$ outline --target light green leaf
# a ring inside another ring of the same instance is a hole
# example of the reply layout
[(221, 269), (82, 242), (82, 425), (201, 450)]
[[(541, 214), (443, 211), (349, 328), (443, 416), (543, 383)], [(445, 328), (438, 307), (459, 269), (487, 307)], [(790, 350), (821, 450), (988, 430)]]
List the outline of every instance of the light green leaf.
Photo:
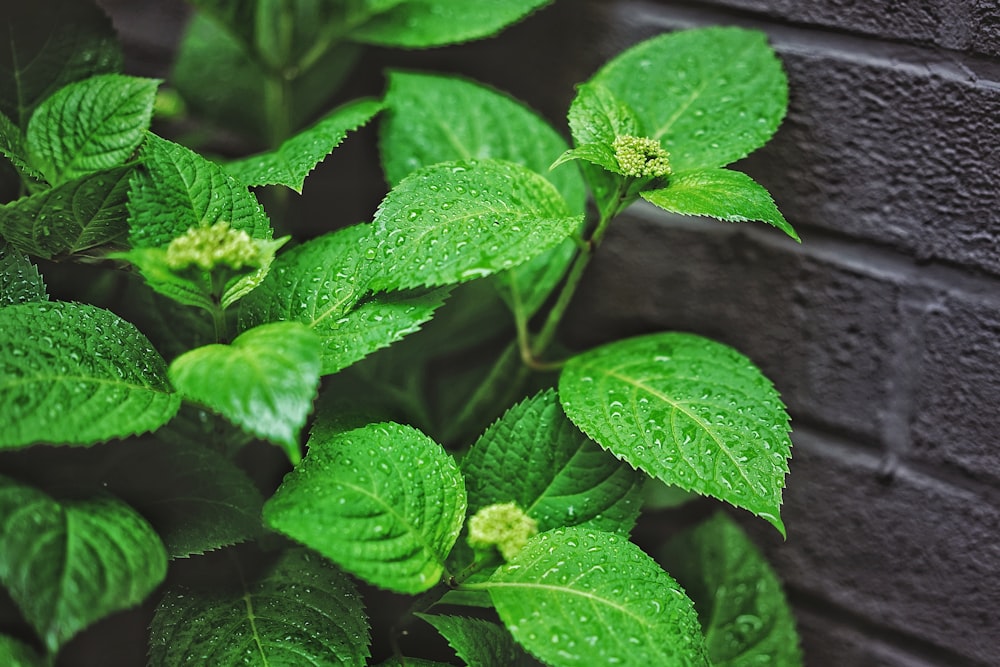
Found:
[(241, 334), (229, 345), (213, 344), (191, 350), (176, 358), (169, 367), (170, 380), (184, 398), (202, 404), (253, 434), (281, 445), (293, 464), (300, 459), (298, 434), (304, 424), (318, 390), (320, 371), (319, 339), (306, 327), (296, 322), (277, 322), (256, 327)]
[(666, 188), (643, 191), (641, 196), (654, 205), (677, 214), (707, 216), (730, 222), (763, 221), (780, 229), (796, 241), (800, 240), (797, 234), (778, 209), (770, 195), (765, 189), (744, 173), (725, 169), (706, 169), (673, 174)]
[(0, 663), (8, 667), (45, 667), (45, 663), (39, 655), (29, 646), (14, 638), (7, 635), (0, 635)]
[(738, 525), (721, 512), (708, 521), (672, 538), (662, 553), (662, 559), (693, 599), (703, 625), (710, 658), (714, 667), (749, 667), (771, 663), (783, 667), (801, 667), (803, 662), (793, 615), (783, 593), (780, 581), (772, 568)]
[(122, 56), (116, 33), (109, 18), (96, 4), (75, 0), (33, 0), (32, 2), (10, 3), (0, 15), (0, 33), (3, 37), (3, 46), (0, 50), (0, 112), (8, 116), (21, 128), (25, 128), (35, 107), (63, 86), (96, 74), (118, 71), (122, 65)]
[(478, 667), (532, 667), (537, 663), (514, 641), (509, 632), (503, 627), (484, 619), (447, 615), (435, 615), (418, 613), (417, 616), (432, 625), (445, 638), (456, 653), (466, 664)]
[(442, 447), (416, 429), (392, 423), (378, 423), (337, 435), (327, 441), (310, 440), (308, 453), (302, 463), (288, 475), (274, 496), (264, 506), (264, 520), (270, 527), (310, 547), (371, 584), (403, 593), (417, 593), (432, 587), (442, 577), (444, 560), (457, 538), (465, 515), (466, 497), (463, 479), (454, 460)]
[(564, 200), (550, 183), (534, 172), (515, 163), (493, 160), (470, 160), (442, 163), (421, 169), (406, 177), (385, 197), (376, 214), (371, 235), (372, 243), (364, 256), (373, 262), (371, 287), (376, 290), (441, 285), (461, 282), (511, 268), (559, 244), (579, 228), (583, 217), (571, 214)]
[(632, 467), (610, 455), (583, 434), (565, 416), (554, 391), (545, 391), (512, 407), (481, 436), (462, 460), (462, 470), (467, 479), (475, 481), (469, 484), (469, 514), (496, 503), (514, 502), (536, 521), (541, 531), (564, 526), (579, 525), (599, 530), (629, 532), (640, 510), (641, 477)]
[(269, 222), (261, 206), (246, 187), (227, 174), (220, 166), (181, 146), (148, 133), (141, 154), (144, 168), (136, 170), (132, 176), (128, 202), (130, 232), (129, 241), (133, 247), (162, 247), (194, 226), (208, 226), (225, 221), (233, 229), (244, 230), (254, 239), (271, 239), (272, 233)]
[(128, 233), (126, 199), (132, 166), (124, 166), (88, 175), (13, 201), (0, 207), (0, 232), (13, 244), (25, 252), (40, 257), (51, 258), (57, 255), (85, 253), (125, 247)]
[(0, 307), (32, 302), (45, 302), (48, 298), (45, 284), (36, 267), (28, 257), (0, 237)]
[(514, 559), (496, 571), (483, 587), (487, 588), (501, 618), (516, 640), (542, 661), (553, 666), (611, 663), (642, 667), (657, 665), (709, 667), (704, 642), (693, 605), (678, 584), (640, 549), (620, 535), (573, 527), (546, 532), (534, 537)]
[(713, 27), (665, 34), (640, 43), (611, 60), (593, 77), (592, 82), (603, 86), (634, 112), (646, 136), (660, 140), (668, 151), (674, 172), (724, 166), (745, 156), (768, 141), (783, 119), (787, 105), (787, 81), (779, 61), (769, 46), (763, 33), (731, 27)]
[(32, 165), (41, 172), (49, 183), (56, 185), (124, 164), (142, 141), (150, 122), (154, 100), (159, 81), (114, 74), (104, 74), (67, 85), (39, 105), (27, 125), (26, 144)]
[(780, 517), (781, 494), (790, 456), (789, 417), (770, 381), (744, 356), (722, 344), (690, 334), (660, 333), (613, 342), (572, 358), (565, 366), (559, 380), (559, 396), (568, 417), (593, 439), (619, 457), (666, 483), (724, 500), (764, 518), (784, 535), (784, 527)]
[(29, 179), (33, 181), (42, 181), (44, 176), (28, 163), (28, 153), (24, 134), (10, 118), (0, 111), (0, 154), (6, 157), (16, 169), (22, 179)]
[(273, 666), (282, 665), (343, 665), (363, 667), (369, 655), (370, 632), (362, 602), (349, 577), (321, 558), (303, 549), (287, 551), (255, 581), (247, 582), (241, 590), (211, 593), (178, 587), (168, 590), (157, 609), (151, 628), (149, 667), (173, 667), (180, 664)]
[(0, 309), (0, 366), (6, 370), (0, 378), (0, 448), (18, 447), (36, 443), (86, 445), (154, 430), (168, 421), (177, 411), (180, 401), (168, 384), (164, 360), (135, 327), (112, 313), (89, 305), (72, 303), (25, 303)]
[(360, 99), (339, 107), (308, 129), (283, 142), (279, 148), (274, 151), (238, 160), (225, 166), (227, 172), (248, 186), (283, 185), (301, 194), (305, 179), (316, 166), (341, 143), (348, 133), (368, 123), (382, 108), (382, 101), (367, 99)]
[(598, 83), (591, 82), (580, 85), (568, 112), (568, 121), (576, 148), (594, 144), (610, 147), (616, 137), (626, 135), (641, 136), (643, 132), (634, 112), (623, 102), (617, 99), (609, 89)]
[(159, 538), (142, 517), (124, 503), (109, 497), (78, 501), (59, 502), (33, 488), (0, 475), (0, 579), (50, 653), (54, 653), (78, 632), (111, 613), (136, 605), (155, 589), (166, 575), (167, 558)]
[(520, 20), (536, 9), (548, 4), (553, 0), (493, 0), (487, 3), (470, 3), (465, 0), (405, 0), (392, 9), (374, 18), (353, 31), (350, 36), (357, 41), (386, 46), (418, 48), (457, 43), (487, 37)]
[(582, 144), (581, 146), (565, 151), (550, 167), (554, 169), (567, 162), (582, 160), (601, 167), (606, 171), (619, 174), (621, 170), (614, 151), (609, 145), (600, 143)]

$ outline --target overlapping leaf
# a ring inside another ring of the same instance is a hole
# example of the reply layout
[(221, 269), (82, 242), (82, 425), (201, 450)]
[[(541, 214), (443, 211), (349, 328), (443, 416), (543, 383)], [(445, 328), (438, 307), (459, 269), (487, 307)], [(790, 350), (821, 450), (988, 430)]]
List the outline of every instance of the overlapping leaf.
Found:
[(567, 415), (582, 430), (615, 455), (669, 484), (719, 498), (764, 518), (784, 534), (784, 528), (779, 513), (790, 448), (788, 416), (773, 385), (742, 354), (722, 344), (689, 334), (661, 333), (613, 342), (572, 358), (564, 368), (559, 381), (559, 395)]
[(48, 299), (45, 284), (35, 265), (31, 263), (27, 256), (0, 238), (0, 307), (31, 302), (42, 302)]
[(139, 604), (166, 576), (167, 560), (162, 543), (147, 522), (126, 504), (109, 497), (81, 501), (59, 502), (33, 488), (0, 475), (0, 580), (52, 654), (78, 632), (109, 614)]
[(364, 666), (369, 655), (369, 629), (361, 599), (348, 576), (318, 556), (303, 549), (288, 551), (255, 581), (247, 582), (241, 590), (215, 593), (176, 588), (168, 590), (157, 609), (151, 628), (149, 667), (172, 667), (183, 664), (228, 665), (331, 665)]
[(36, 302), (0, 308), (0, 363), (6, 370), (0, 378), (0, 447), (17, 447), (40, 442), (85, 445), (153, 430), (167, 422), (177, 411), (181, 400), (168, 384), (165, 362), (139, 331), (113, 313), (85, 304)]
[(445, 638), (456, 653), (466, 664), (478, 667), (533, 667), (536, 663), (513, 639), (503, 627), (484, 619), (446, 615), (416, 614), (430, 624)]
[(444, 560), (456, 540), (465, 515), (466, 499), (464, 484), (456, 462), (436, 443), (414, 428), (382, 422), (339, 434), (326, 441), (310, 440), (308, 454), (265, 505), (264, 518), (270, 527), (312, 548), (368, 582), (397, 592), (416, 593), (430, 588), (441, 579)]
[(0, 663), (8, 667), (45, 667), (45, 663), (41, 657), (28, 645), (8, 635), (0, 635)]
[(9, 118), (0, 111), (0, 154), (8, 159), (23, 179), (28, 179), (39, 181), (43, 179), (42, 174), (29, 164), (28, 152), (24, 135), (21, 129)]
[(513, 407), (481, 436), (462, 460), (463, 472), (469, 480), (469, 514), (491, 504), (514, 502), (537, 521), (541, 531), (564, 526), (581, 525), (597, 530), (629, 532), (639, 512), (641, 476), (632, 467), (610, 455), (582, 433), (564, 415), (554, 391), (546, 391)]
[(680, 667), (709, 667), (706, 651), (694, 607), (679, 585), (648, 556), (620, 535), (574, 527), (545, 532), (531, 539), (525, 548), (506, 565), (497, 570), (485, 585), (501, 618), (516, 640), (538, 658), (552, 666), (613, 663), (632, 666), (668, 665)]

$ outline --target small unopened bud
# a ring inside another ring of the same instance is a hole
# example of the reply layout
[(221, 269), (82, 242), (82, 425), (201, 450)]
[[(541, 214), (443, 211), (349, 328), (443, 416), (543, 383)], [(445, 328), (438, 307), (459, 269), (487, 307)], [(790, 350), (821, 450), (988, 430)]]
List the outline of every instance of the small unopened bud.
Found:
[(484, 549), (495, 545), (505, 560), (510, 560), (524, 547), (530, 537), (538, 533), (537, 523), (513, 502), (491, 505), (481, 509), (469, 519), (468, 525), (469, 531), (468, 543), (475, 549)]
[(656, 139), (626, 135), (620, 135), (615, 138), (612, 144), (618, 162), (623, 174), (627, 176), (651, 178), (661, 178), (670, 175), (669, 154)]
[(246, 266), (256, 268), (260, 266), (262, 261), (260, 249), (246, 231), (232, 229), (227, 222), (219, 222), (211, 226), (193, 227), (182, 235), (172, 240), (167, 248), (166, 260), (171, 269), (179, 270), (195, 264), (208, 272), (221, 263), (233, 269), (240, 269)]

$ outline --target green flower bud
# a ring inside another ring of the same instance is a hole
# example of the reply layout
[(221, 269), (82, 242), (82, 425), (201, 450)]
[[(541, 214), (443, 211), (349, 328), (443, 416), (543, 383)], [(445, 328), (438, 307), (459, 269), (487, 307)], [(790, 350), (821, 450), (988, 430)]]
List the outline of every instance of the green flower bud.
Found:
[(537, 522), (514, 503), (493, 504), (481, 509), (468, 520), (469, 533), (468, 542), (475, 549), (485, 549), (496, 546), (505, 560), (511, 560), (524, 546), (530, 537), (538, 533)]
[(620, 135), (615, 138), (612, 144), (618, 162), (623, 174), (627, 176), (650, 178), (661, 178), (670, 175), (669, 154), (656, 139), (626, 135)]
[(193, 227), (182, 235), (172, 240), (167, 248), (166, 257), (167, 265), (173, 270), (180, 270), (195, 265), (206, 271), (210, 271), (219, 264), (224, 264), (233, 269), (240, 269), (244, 267), (257, 268), (261, 266), (263, 260), (258, 244), (243, 230), (231, 229), (227, 222), (219, 222), (211, 226)]

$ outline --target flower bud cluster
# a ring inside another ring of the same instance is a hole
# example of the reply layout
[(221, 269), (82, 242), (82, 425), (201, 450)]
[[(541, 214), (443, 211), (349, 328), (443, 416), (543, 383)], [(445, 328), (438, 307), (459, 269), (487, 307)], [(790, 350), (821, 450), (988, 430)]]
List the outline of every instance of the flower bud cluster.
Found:
[(468, 542), (475, 549), (484, 549), (495, 546), (506, 560), (513, 558), (525, 545), (530, 537), (538, 533), (537, 522), (514, 503), (493, 504), (483, 508), (470, 518), (468, 524), (469, 533)]
[(647, 178), (661, 178), (670, 175), (669, 154), (656, 139), (626, 135), (618, 135), (611, 144), (618, 162), (623, 174), (627, 176)]
[(167, 248), (166, 261), (170, 269), (179, 270), (195, 265), (204, 270), (210, 271), (219, 264), (225, 264), (233, 269), (240, 269), (246, 266), (255, 268), (260, 266), (262, 258), (259, 247), (246, 231), (232, 229), (227, 222), (219, 222), (211, 226), (193, 227), (172, 241)]

